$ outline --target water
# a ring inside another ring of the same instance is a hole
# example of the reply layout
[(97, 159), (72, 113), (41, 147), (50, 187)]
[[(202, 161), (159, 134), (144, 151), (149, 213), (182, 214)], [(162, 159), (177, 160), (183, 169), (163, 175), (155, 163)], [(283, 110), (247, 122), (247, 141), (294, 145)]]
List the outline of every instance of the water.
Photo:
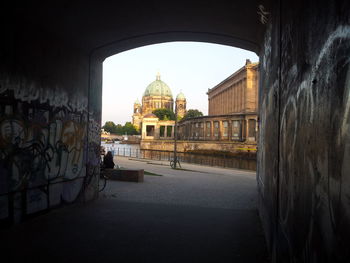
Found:
[[(229, 157), (211, 156), (199, 154), (185, 153), (177, 153), (180, 162), (193, 163), (202, 165), (217, 166), (222, 167), (237, 168), (251, 170), (256, 170), (256, 158)], [(106, 150), (106, 151), (111, 151), (114, 156), (124, 156), (138, 158), (154, 159), (155, 160), (170, 161), (173, 157), (173, 152), (166, 151), (150, 150), (141, 150), (139, 144), (121, 144), (119, 142), (111, 144), (102, 143)]]
[(120, 142), (111, 143), (107, 143), (103, 142), (101, 144), (104, 148), (105, 146), (105, 152), (111, 151), (113, 156), (117, 155), (121, 155), (128, 156), (133, 152), (139, 151), (140, 149), (140, 145), (138, 144), (120, 144)]

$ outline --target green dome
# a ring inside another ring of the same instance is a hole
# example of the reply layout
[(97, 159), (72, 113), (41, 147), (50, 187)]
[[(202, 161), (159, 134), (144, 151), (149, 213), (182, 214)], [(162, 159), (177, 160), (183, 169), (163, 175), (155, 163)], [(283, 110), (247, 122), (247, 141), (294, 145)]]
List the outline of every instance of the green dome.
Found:
[(185, 95), (181, 92), (177, 95), (176, 100), (186, 100)]
[(160, 77), (158, 73), (157, 78), (157, 79), (147, 86), (147, 87), (143, 95), (144, 96), (168, 96), (172, 97), (172, 94), (170, 89), (167, 84), (160, 80)]

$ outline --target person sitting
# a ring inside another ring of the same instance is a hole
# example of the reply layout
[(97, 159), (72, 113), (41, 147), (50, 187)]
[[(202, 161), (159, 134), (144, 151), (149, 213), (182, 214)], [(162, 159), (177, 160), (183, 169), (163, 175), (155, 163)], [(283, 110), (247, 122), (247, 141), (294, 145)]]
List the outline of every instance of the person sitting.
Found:
[(113, 161), (113, 156), (111, 152), (112, 151), (108, 151), (106, 155), (103, 158), (103, 164), (104, 168), (108, 168), (113, 169), (115, 165)]

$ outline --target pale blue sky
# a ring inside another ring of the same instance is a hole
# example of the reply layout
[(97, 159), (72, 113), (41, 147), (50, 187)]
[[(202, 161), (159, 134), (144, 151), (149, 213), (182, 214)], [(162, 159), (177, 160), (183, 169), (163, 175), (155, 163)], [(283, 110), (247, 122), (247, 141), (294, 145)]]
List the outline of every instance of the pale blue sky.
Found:
[(117, 124), (123, 124), (131, 119), (133, 111), (133, 104), (137, 98), (141, 102), (143, 93), (148, 85), (156, 79), (157, 71), (161, 76), (161, 80), (165, 82), (170, 88), (175, 99), (180, 90), (185, 94), (187, 101), (187, 109), (197, 109), (203, 112), (204, 116), (208, 114), (208, 99), (206, 93), (208, 89), (213, 87), (229, 76), (245, 64), (246, 59), (250, 59), (253, 62), (257, 62), (259, 58), (255, 53), (240, 49), (222, 45), (197, 42), (170, 42), (167, 43), (151, 45), (134, 49), (114, 55), (106, 59), (103, 64), (103, 101), (102, 124), (108, 121), (112, 121)]

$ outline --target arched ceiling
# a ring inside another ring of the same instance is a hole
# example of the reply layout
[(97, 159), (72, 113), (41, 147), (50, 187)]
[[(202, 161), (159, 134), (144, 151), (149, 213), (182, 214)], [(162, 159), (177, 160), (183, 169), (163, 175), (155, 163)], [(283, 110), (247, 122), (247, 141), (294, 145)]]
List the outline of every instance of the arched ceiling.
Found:
[(27, 1), (22, 4), (15, 3), (6, 10), (13, 23), (30, 25), (51, 33), (64, 41), (88, 52), (97, 51), (102, 58), (135, 47), (161, 42), (181, 40), (210, 42), (235, 46), (258, 53), (260, 48), (265, 28), (259, 14), (259, 5), (263, 5), (265, 10), (269, 10), (269, 0), (245, 0), (187, 1), (180, 0), (174, 1), (125, 1), (59, 0), (51, 1)]

